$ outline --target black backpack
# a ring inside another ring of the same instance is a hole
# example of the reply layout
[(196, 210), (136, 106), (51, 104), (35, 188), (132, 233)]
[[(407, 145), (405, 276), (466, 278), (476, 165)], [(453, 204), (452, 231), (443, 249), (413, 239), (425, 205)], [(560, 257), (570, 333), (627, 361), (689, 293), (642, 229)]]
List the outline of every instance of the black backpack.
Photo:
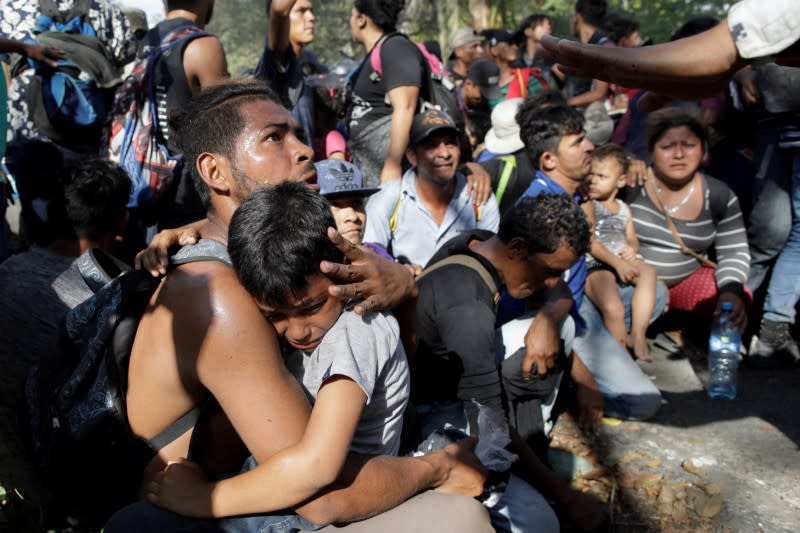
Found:
[[(144, 440), (134, 435), (129, 427), (125, 403), (128, 381), (128, 367), (132, 346), (141, 317), (161, 280), (144, 271), (122, 271), (113, 259), (98, 250), (93, 250), (81, 257), (79, 268), (87, 284), (93, 288), (99, 286), (94, 295), (68, 312), (62, 327), (60, 351), (45, 358), (29, 373), (25, 393), (28, 408), (30, 436), (35, 459), (43, 480), (53, 492), (61, 511), (89, 526), (102, 526), (114, 511), (136, 500), (143, 471), (156, 452), (192, 427), (197, 419), (199, 410), (192, 410), (152, 439)], [(206, 260), (222, 260), (218, 257), (196, 256), (173, 262), (173, 265)]]

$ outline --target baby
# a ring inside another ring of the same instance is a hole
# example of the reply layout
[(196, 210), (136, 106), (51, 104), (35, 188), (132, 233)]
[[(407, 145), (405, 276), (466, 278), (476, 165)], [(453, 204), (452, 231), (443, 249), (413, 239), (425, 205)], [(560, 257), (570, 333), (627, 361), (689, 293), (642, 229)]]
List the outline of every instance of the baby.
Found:
[[(599, 310), (608, 331), (623, 345), (631, 349), (636, 357), (645, 361), (652, 361), (646, 336), (646, 331), (655, 302), (657, 277), (654, 269), (643, 262), (637, 254), (639, 245), (629, 207), (623, 201), (616, 198), (619, 190), (625, 186), (628, 163), (625, 148), (615, 144), (607, 144), (594, 150), (590, 177), (589, 194), (591, 200), (583, 204), (584, 211), (595, 229), (587, 262), (588, 274), (585, 286), (586, 295)], [(625, 319), (625, 310), (618, 289), (618, 283), (635, 285), (631, 305), (631, 329), (628, 335)]]

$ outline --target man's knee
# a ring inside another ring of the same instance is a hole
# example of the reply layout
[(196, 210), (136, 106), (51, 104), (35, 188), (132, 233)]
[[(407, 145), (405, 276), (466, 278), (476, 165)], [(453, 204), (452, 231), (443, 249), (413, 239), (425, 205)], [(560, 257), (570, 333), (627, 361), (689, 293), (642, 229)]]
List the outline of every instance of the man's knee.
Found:
[(654, 417), (659, 410), (662, 404), (662, 398), (659, 391), (654, 388), (654, 390), (635, 394), (624, 394), (616, 396), (604, 398), (606, 404), (605, 411), (606, 415), (616, 418), (638, 420), (645, 420)]

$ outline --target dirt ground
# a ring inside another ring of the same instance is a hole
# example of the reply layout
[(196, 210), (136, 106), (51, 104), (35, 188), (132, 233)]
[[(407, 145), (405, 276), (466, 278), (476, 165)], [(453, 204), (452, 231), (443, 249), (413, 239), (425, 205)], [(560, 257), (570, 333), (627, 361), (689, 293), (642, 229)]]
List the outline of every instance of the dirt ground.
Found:
[(565, 449), (590, 461), (574, 483), (576, 487), (594, 492), (608, 502), (615, 532), (685, 531), (734, 532), (797, 532), (800, 528), (800, 404), (800, 368), (766, 371), (740, 367), (739, 392), (734, 401), (711, 400), (702, 388), (707, 375), (702, 354), (670, 353), (656, 348), (654, 362), (640, 364), (663, 393), (664, 405), (656, 417), (644, 422), (626, 422), (606, 419), (597, 438), (581, 436), (573, 422), (564, 416), (554, 430), (553, 447)]

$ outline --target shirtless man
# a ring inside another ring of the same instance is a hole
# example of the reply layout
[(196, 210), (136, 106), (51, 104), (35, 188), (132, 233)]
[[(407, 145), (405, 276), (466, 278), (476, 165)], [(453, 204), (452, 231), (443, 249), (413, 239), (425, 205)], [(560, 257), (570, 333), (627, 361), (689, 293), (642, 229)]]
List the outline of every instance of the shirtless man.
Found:
[[(129, 421), (134, 432), (148, 440), (212, 396), (222, 410), (202, 425), (203, 431), (193, 436), (191, 429), (159, 450), (146, 471), (145, 482), (158, 482), (158, 474), (169, 462), (188, 455), (191, 439), (193, 451), (206, 450), (200, 457), (193, 455), (210, 475), (238, 469), (248, 450), (259, 463), (301, 439), (310, 413), (309, 405), (299, 386), (283, 364), (276, 334), (230, 268), (220, 260), (189, 263), (170, 272), (154, 295), (138, 329), (131, 356), (127, 402)], [(227, 242), (227, 228), (234, 210), (252, 190), (285, 180), (314, 182), (313, 151), (296, 137), (298, 125), (265, 84), (228, 82), (212, 88), (191, 101), (176, 123), (186, 161), (194, 161), (198, 190), (207, 208), (207, 221), (200, 229), (202, 244)], [(292, 507), (299, 514), (315, 524), (349, 522), (376, 515), (429, 488), (475, 496), (482, 491), (482, 470), (469, 455), (469, 442), (437, 454), (416, 458), (350, 456), (339, 480), (315, 497)], [(356, 311), (390, 307), (417, 291), (408, 270), (350, 245), (331, 232), (351, 262), (350, 266), (322, 263), (322, 270), (354, 284), (330, 288), (334, 296), (363, 298)], [(406, 507), (406, 520), (430, 522), (431, 531), (490, 531), (485, 513), (473, 499), (428, 492), (396, 509), (391, 524), (397, 525), (397, 512)], [(164, 525), (166, 512), (142, 501), (114, 515), (105, 531), (139, 531)], [(364, 531), (387, 527), (386, 515), (349, 527)], [(292, 483), (292, 478), (276, 476), (276, 483)], [(167, 521), (191, 520), (172, 514)], [(235, 447), (237, 433), (244, 445)]]

